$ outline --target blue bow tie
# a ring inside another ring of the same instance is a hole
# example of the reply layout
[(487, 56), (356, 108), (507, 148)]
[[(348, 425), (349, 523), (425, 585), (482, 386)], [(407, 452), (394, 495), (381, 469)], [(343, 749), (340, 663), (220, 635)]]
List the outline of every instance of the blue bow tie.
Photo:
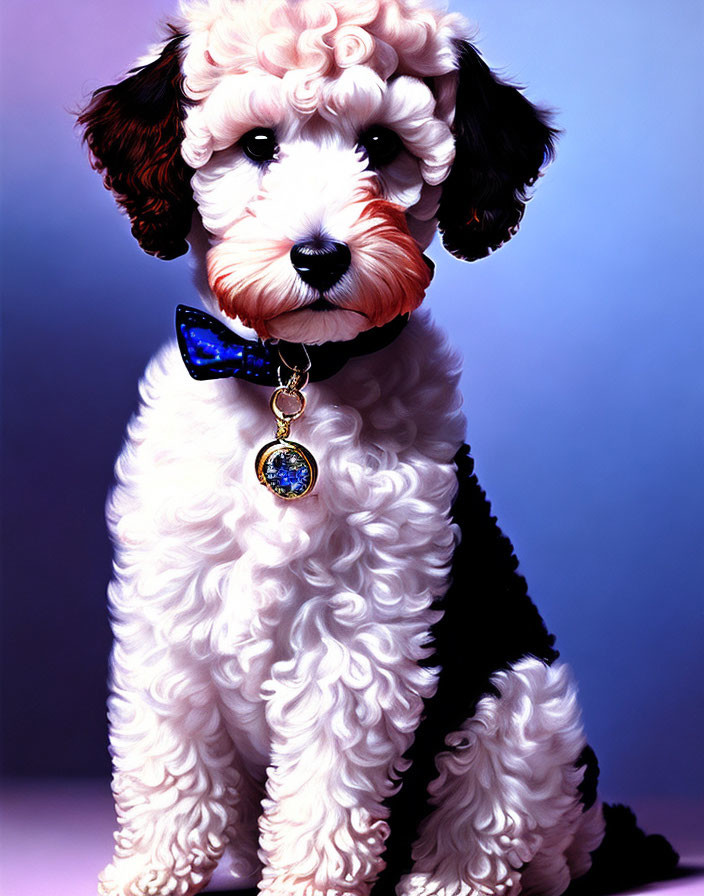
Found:
[[(182, 358), (190, 376), (197, 380), (227, 377), (234, 377), (269, 386), (279, 386), (278, 368), (282, 365), (277, 347), (261, 341), (248, 340), (235, 333), (214, 317), (198, 309), (179, 304), (176, 309), (176, 330), (178, 343)], [(407, 322), (407, 316), (399, 316), (384, 326), (364, 332), (348, 342), (306, 347), (311, 361), (310, 381), (321, 381), (337, 373), (349, 358), (370, 353), (386, 346), (401, 332)], [(300, 358), (303, 367), (304, 355), (299, 344), (279, 343), (288, 358)]]
[(182, 358), (191, 377), (200, 380), (234, 376), (268, 385), (278, 385), (277, 370), (280, 363), (276, 350), (261, 341), (251, 341), (239, 336), (214, 317), (198, 309), (179, 304), (176, 309), (176, 330), (178, 343)]

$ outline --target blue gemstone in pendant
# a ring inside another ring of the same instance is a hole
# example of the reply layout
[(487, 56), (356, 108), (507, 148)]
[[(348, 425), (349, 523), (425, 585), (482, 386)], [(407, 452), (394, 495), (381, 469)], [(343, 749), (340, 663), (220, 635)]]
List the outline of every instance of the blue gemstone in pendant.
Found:
[(283, 449), (270, 456), (264, 465), (264, 476), (269, 486), (278, 493), (286, 495), (300, 495), (309, 487), (311, 475), (309, 467), (298, 452)]
[(275, 441), (263, 447), (257, 456), (256, 466), (258, 478), (271, 492), (284, 499), (292, 499), (302, 497), (310, 491), (315, 483), (317, 475), (317, 465), (310, 452), (297, 443), (293, 442)]

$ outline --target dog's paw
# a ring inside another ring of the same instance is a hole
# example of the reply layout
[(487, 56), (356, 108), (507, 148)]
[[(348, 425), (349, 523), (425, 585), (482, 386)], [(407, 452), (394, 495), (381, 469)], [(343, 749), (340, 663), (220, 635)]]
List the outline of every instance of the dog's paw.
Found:
[(439, 880), (432, 874), (418, 872), (403, 876), (397, 889), (398, 896), (515, 896), (520, 890), (520, 875), (516, 873), (499, 882), (453, 882), (449, 884)]
[(186, 865), (178, 868), (159, 866), (150, 863), (146, 857), (138, 856), (125, 860), (119, 860), (107, 866), (99, 877), (98, 892), (99, 896), (192, 896), (200, 891), (207, 883), (214, 868), (209, 867), (208, 872)]

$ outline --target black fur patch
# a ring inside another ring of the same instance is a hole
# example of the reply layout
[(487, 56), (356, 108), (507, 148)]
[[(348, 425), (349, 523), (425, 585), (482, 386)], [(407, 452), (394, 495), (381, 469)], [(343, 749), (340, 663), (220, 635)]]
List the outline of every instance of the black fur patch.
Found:
[(601, 845), (592, 855), (592, 867), (585, 875), (572, 882), (566, 892), (565, 896), (598, 896), (631, 888), (671, 877), (679, 861), (679, 856), (665, 838), (660, 835), (646, 835), (637, 825), (635, 815), (631, 809), (622, 805), (604, 805), (606, 832)]
[(438, 215), (440, 229), (445, 247), (457, 257), (470, 261), (484, 257), (507, 241), (517, 231), (527, 199), (527, 189), (535, 182), (543, 165), (553, 157), (557, 130), (550, 126), (547, 113), (531, 104), (517, 88), (496, 78), (477, 51), (468, 42), (460, 42), (458, 48), (459, 77), (453, 129), (456, 143), (456, 157), (450, 174), (444, 184)]
[(583, 807), (583, 811), (587, 811), (596, 802), (599, 771), (598, 761), (593, 749), (588, 744), (584, 748), (577, 759), (575, 765), (578, 767), (584, 767), (584, 775), (578, 789)]
[(391, 832), (385, 854), (386, 867), (374, 887), (374, 896), (388, 896), (402, 875), (411, 868), (411, 850), (420, 821), (428, 811), (426, 795), (428, 783), (436, 776), (435, 758), (445, 747), (445, 738), (474, 714), (477, 703), (482, 696), (496, 692), (489, 680), (492, 674), (509, 667), (528, 654), (551, 664), (558, 656), (554, 642), (528, 595), (526, 581), (517, 571), (518, 565), (511, 543), (502, 533), (473, 471), (473, 463), (467, 446), (463, 446), (455, 458), (458, 470), (458, 490), (452, 513), (453, 520), (461, 529), (461, 540), (453, 560), (451, 586), (438, 606), (445, 612), (433, 631), (435, 654), (426, 664), (441, 667), (437, 694), (427, 705), (413, 745), (406, 755), (413, 763), (404, 775), (402, 789), (389, 800)]

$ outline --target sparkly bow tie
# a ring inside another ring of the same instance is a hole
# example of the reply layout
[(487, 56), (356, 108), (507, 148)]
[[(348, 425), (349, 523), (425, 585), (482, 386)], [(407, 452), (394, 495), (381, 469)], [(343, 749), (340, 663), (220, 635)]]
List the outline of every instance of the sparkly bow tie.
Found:
[[(191, 377), (200, 380), (227, 377), (234, 377), (269, 386), (279, 386), (278, 370), (281, 364), (278, 348), (282, 349), (287, 357), (298, 358), (301, 354), (301, 345), (282, 342), (275, 346), (265, 342), (248, 340), (235, 333), (214, 317), (198, 309), (178, 304), (176, 311), (176, 333), (181, 356)], [(407, 323), (407, 316), (399, 316), (384, 326), (366, 331), (348, 342), (329, 343), (319, 346), (307, 346), (311, 364), (310, 381), (321, 381), (337, 373), (351, 357), (367, 354), (378, 350), (393, 342)]]

